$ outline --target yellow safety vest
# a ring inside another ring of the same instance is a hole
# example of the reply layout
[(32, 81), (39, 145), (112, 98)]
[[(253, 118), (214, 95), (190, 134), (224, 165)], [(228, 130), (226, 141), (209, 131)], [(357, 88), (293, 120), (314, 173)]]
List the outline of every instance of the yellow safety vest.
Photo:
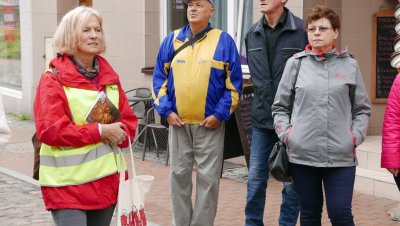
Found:
[[(77, 185), (96, 180), (103, 177), (116, 173), (120, 164), (120, 157), (115, 146), (111, 146), (101, 142), (81, 147), (64, 147), (50, 146), (43, 143), (40, 152), (40, 160), (39, 181), (42, 186), (49, 186), (56, 187), (60, 186)], [(64, 86), (64, 90), (66, 94), (70, 110), (74, 121), (76, 125), (82, 125), (87, 124), (84, 118), (95, 101), (99, 93), (98, 91), (89, 90), (69, 87)], [(106, 85), (106, 90), (107, 96), (115, 106), (119, 107), (119, 94), (117, 84)]]

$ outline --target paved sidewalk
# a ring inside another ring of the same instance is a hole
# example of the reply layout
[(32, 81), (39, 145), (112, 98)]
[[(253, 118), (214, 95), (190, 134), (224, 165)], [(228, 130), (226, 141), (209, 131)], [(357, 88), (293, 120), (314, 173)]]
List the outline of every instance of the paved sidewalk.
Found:
[[(9, 121), (13, 134), (10, 144), (0, 154), (0, 226), (17, 225), (28, 225), (41, 226), (52, 225), (50, 213), (45, 210), (39, 189), (30, 178), (33, 164), (33, 151), (30, 139), (34, 131), (34, 124), (29, 121), (19, 121), (15, 116), (8, 116)], [(239, 164), (244, 161), (237, 158), (226, 163), (220, 186), (220, 192), (217, 216), (215, 222), (215, 226), (237, 226), (244, 225), (244, 211), (246, 192), (247, 169)], [(155, 153), (148, 153), (144, 162), (139, 158), (134, 158), (138, 174), (150, 174), (155, 176), (154, 184), (146, 202), (148, 214), (150, 221), (163, 226), (171, 225), (171, 210), (168, 179), (169, 167), (165, 166), (165, 159), (163, 155), (156, 159)], [(370, 196), (355, 192), (353, 202), (353, 211), (356, 225), (367, 226), (381, 226), (398, 225), (398, 222), (391, 221), (387, 213), (388, 210), (400, 205), (400, 202)], [(267, 201), (264, 222), (266, 226), (276, 226), (281, 202), (281, 183), (271, 180), (268, 185), (267, 194)], [(324, 209), (323, 218), (323, 226), (331, 225)], [(140, 148), (135, 151), (135, 156), (141, 156)]]

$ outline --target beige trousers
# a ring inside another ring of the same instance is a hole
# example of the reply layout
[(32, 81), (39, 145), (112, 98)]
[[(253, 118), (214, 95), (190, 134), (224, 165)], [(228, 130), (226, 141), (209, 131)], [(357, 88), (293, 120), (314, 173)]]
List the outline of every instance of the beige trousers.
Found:
[[(170, 181), (170, 187), (172, 203), (173, 217), (172, 226), (212, 226), (216, 215), (219, 189), (219, 183), (221, 174), (223, 157), (224, 142), (225, 124), (222, 123), (220, 127), (214, 130), (207, 129), (199, 125), (185, 125), (181, 128), (169, 126), (169, 144), (171, 160)], [(196, 169), (196, 192), (194, 205), (192, 205), (192, 171), (194, 164)]]

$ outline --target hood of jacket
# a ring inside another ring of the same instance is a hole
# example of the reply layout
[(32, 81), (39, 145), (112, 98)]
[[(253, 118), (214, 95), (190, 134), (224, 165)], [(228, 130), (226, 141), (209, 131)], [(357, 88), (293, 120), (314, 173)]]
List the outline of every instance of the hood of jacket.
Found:
[[(61, 83), (65, 86), (78, 88), (91, 89), (91, 90), (95, 89), (92, 83), (81, 74), (75, 67), (69, 56), (64, 54), (55, 58), (50, 62), (49, 67), (56, 69), (58, 78)], [(106, 59), (98, 55), (94, 56), (98, 59), (99, 65), (99, 86), (104, 86), (110, 84), (119, 84), (118, 74), (113, 70), (111, 66)]]
[(347, 48), (344, 49), (340, 51), (337, 50), (336, 45), (333, 45), (333, 46), (332, 50), (326, 53), (320, 52), (313, 52), (310, 44), (308, 44), (305, 48), (305, 50), (294, 55), (294, 58), (299, 58), (307, 56), (312, 56), (316, 58), (317, 60), (322, 61), (329, 58), (333, 56), (337, 56), (339, 58), (345, 58), (349, 57), (352, 58), (352, 55), (349, 53)]

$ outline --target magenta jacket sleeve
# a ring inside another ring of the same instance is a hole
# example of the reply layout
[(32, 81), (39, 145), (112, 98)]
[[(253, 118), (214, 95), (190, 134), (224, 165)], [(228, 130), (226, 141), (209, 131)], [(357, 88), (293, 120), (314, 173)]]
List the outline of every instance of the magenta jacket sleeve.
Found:
[(393, 84), (390, 91), (385, 112), (384, 117), (382, 132), (382, 149), (381, 166), (384, 168), (400, 168), (400, 76), (397, 75)]

